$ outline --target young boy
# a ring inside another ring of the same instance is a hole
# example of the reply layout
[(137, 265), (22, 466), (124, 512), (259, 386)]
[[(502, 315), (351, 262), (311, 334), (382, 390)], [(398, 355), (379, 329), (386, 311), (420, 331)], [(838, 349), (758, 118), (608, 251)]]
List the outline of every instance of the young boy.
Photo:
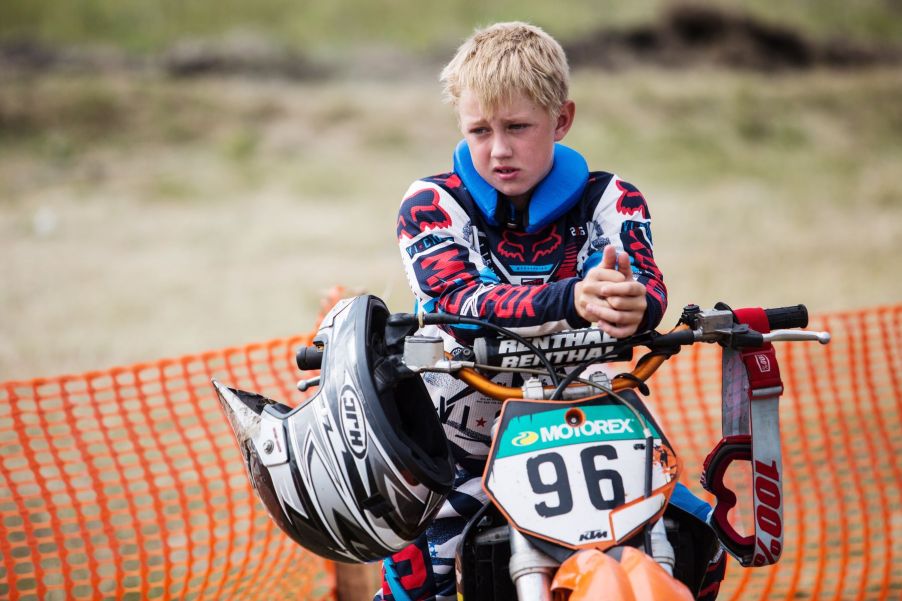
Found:
[[(666, 307), (666, 290), (652, 253), (649, 210), (639, 190), (608, 172), (590, 172), (580, 154), (560, 144), (574, 122), (575, 103), (568, 98), (569, 70), (561, 45), (539, 28), (522, 23), (500, 23), (477, 32), (463, 44), (441, 75), (446, 98), (455, 109), (464, 139), (455, 149), (453, 171), (415, 181), (404, 197), (396, 228), (403, 263), (419, 308), (427, 312), (444, 312), (482, 318), (529, 337), (596, 324), (618, 339), (658, 325)], [(480, 478), (489, 449), (491, 427), (501, 403), (479, 395), (448, 374), (426, 374), (424, 378), (444, 424), (457, 465), (455, 488), (425, 536), (385, 561), (383, 587), (376, 599), (455, 599), (454, 554), (465, 522), (486, 502)], [(487, 333), (469, 326), (430, 331), (443, 337), (446, 349), (452, 353)]]

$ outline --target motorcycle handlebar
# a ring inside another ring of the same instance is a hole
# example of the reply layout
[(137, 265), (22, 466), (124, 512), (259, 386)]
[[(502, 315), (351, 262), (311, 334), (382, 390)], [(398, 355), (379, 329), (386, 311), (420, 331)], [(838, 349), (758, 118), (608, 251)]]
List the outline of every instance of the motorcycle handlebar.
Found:
[[(808, 327), (808, 311), (804, 304), (799, 305), (766, 309), (764, 311), (770, 330), (781, 330)], [(655, 337), (648, 346), (653, 349), (662, 349), (692, 344), (700, 339), (692, 329), (673, 332)], [(735, 331), (731, 340), (732, 344), (736, 346), (759, 346), (765, 342), (761, 333), (750, 330), (745, 332)], [(704, 334), (700, 340), (705, 340)]]
[[(488, 396), (502, 400), (522, 397), (521, 389), (496, 384), (475, 370), (464, 368), (457, 372), (458, 377), (470, 386)], [(764, 309), (771, 329), (804, 328), (808, 323), (807, 307), (801, 305)], [(615, 390), (634, 387), (648, 379), (671, 354), (666, 353), (652, 353), (641, 359), (629, 377), (619, 379), (613, 383)], [(695, 334), (687, 325), (680, 325), (671, 332), (657, 336), (643, 343), (654, 351), (694, 344), (697, 340)], [(425, 314), (421, 315), (397, 313), (391, 315), (387, 322), (391, 326), (462, 323), (463, 317), (449, 314)], [(545, 349), (551, 348), (566, 349), (566, 355), (576, 350), (580, 355), (590, 346), (612, 348), (613, 339), (590, 341), (586, 339), (591, 328), (561, 334), (565, 336), (585, 335), (578, 341), (574, 340), (549, 341)], [(296, 356), (296, 361), (300, 370), (313, 370), (321, 368), (323, 352), (318, 347), (299, 347)], [(490, 344), (483, 341), (476, 353), (486, 364), (498, 363), (498, 341)], [(524, 348), (511, 345), (507, 362), (518, 361), (530, 353)], [(748, 331), (743, 346), (757, 346), (763, 343), (762, 334)]]
[(687, 328), (678, 330), (656, 337), (649, 346), (654, 349), (673, 347), (693, 344), (695, 340), (694, 332)]
[[(764, 309), (771, 329), (803, 328), (808, 325), (808, 312), (806, 306), (801, 305)], [(634, 387), (648, 379), (666, 360), (671, 354), (666, 353), (652, 353), (640, 360), (635, 369), (628, 377), (616, 380), (613, 385), (615, 390)], [(467, 384), (485, 394), (498, 399), (516, 398), (521, 396), (520, 389), (496, 385), (474, 370), (464, 369), (458, 374)], [(692, 344), (698, 341), (695, 332), (685, 325), (680, 325), (669, 333), (654, 337), (646, 346), (653, 350), (663, 350)], [(763, 334), (749, 330), (743, 333), (737, 332), (733, 341), (741, 346), (760, 346), (764, 341)], [(492, 355), (488, 348), (482, 348), (482, 355)], [(524, 349), (516, 349), (515, 354), (519, 354)], [(492, 361), (489, 357), (484, 356), (482, 360)]]

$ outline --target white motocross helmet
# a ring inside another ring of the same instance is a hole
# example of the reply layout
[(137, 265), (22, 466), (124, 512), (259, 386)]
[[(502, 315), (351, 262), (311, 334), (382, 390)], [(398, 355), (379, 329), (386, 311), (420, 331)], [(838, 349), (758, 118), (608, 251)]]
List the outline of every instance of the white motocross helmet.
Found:
[(324, 558), (349, 562), (372, 561), (386, 557), (412, 542), (425, 530), (450, 491), (455, 473), (448, 443), (429, 394), (419, 376), (396, 367), (384, 337), (389, 313), (383, 302), (374, 296), (360, 296), (340, 301), (324, 319), (313, 343), (323, 350), (320, 388), (314, 396), (294, 409), (260, 396), (213, 382), (223, 408), (233, 428), (253, 486), (275, 523), (299, 544)]

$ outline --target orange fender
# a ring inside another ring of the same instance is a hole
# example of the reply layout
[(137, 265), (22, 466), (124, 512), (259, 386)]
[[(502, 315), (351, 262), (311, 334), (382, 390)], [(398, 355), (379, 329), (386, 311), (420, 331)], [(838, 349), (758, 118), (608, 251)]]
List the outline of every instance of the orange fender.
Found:
[(561, 564), (552, 582), (551, 589), (555, 599), (567, 599), (571, 601), (636, 601), (628, 575), (617, 560), (597, 550), (591, 549), (578, 552)]
[(552, 590), (555, 600), (582, 601), (695, 601), (687, 587), (670, 575), (648, 555), (632, 547), (626, 547), (623, 551), (621, 562), (597, 550), (580, 551), (562, 563), (552, 582)]

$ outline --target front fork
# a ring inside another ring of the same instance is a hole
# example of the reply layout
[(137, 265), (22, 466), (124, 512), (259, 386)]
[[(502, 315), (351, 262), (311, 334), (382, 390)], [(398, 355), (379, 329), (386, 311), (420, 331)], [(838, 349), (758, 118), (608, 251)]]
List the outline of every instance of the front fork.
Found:
[(522, 534), (513, 527), (509, 525), (511, 556), (509, 566), (510, 575), (517, 592), (517, 600), (522, 601), (551, 601), (551, 585), (553, 574), (559, 565), (556, 561), (540, 551)]

